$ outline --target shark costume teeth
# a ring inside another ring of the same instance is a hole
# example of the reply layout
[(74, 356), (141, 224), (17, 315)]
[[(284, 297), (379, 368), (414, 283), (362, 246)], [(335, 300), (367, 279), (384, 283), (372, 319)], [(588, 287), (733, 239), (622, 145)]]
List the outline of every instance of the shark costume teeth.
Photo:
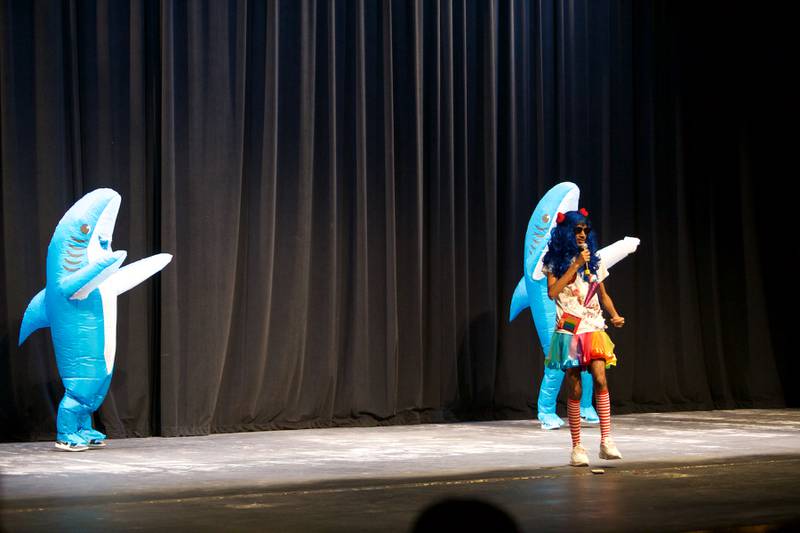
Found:
[[(551, 229), (556, 225), (558, 214), (578, 210), (580, 191), (576, 183), (562, 182), (549, 189), (537, 204), (530, 218), (526, 234), (524, 249), (523, 276), (516, 288), (511, 300), (509, 321), (513, 321), (524, 309), (530, 308), (540, 344), (544, 354), (548, 354), (556, 322), (556, 304), (548, 296), (547, 278), (542, 272), (542, 260), (547, 252)], [(565, 424), (555, 413), (556, 401), (564, 376), (563, 370), (546, 367), (537, 401), (538, 417), (544, 429), (556, 429)], [(630, 237), (625, 238), (597, 251), (597, 255), (608, 269), (637, 249), (639, 239)], [(581, 375), (582, 386), (581, 415), (587, 422), (598, 423), (599, 419), (592, 405), (593, 380), (590, 374), (585, 370)]]
[(173, 257), (169, 254), (156, 254), (121, 268), (128, 252), (111, 250), (111, 241), (122, 197), (117, 192), (106, 188), (89, 192), (71, 207), (58, 223), (48, 248), (46, 287), (31, 300), (23, 317), (19, 337), (20, 346), (36, 329), (50, 327), (57, 365), (66, 392), (58, 408), (56, 447), (70, 452), (105, 446), (105, 435), (91, 427), (91, 415), (102, 404), (110, 384), (115, 358), (117, 296), (132, 288), (164, 268)]

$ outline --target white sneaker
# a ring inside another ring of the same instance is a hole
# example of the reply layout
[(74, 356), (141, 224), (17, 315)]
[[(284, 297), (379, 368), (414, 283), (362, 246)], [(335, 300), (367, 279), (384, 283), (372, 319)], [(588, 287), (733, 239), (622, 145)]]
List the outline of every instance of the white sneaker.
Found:
[(570, 463), (568, 463), (572, 466), (588, 466), (588, 456), (585, 448), (579, 444), (574, 446), (571, 453)]
[(610, 437), (601, 442), (599, 454), (600, 459), (613, 460), (622, 459), (622, 455), (617, 448), (613, 440)]
[(58, 449), (65, 451), (76, 452), (88, 450), (89, 447), (86, 445), (71, 443), (64, 441), (56, 441), (55, 446)]

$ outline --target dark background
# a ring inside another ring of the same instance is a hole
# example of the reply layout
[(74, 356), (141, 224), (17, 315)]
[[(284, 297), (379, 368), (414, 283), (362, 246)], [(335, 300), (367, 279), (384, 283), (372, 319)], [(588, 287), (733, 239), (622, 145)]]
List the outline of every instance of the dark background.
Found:
[(55, 408), (62, 394), (48, 331), (36, 332), (20, 349), (15, 345), (24, 308), (45, 283), (45, 248), (62, 213), (83, 194), (97, 187), (114, 187), (123, 197), (113, 248), (128, 250), (130, 261), (164, 250), (176, 256), (162, 273), (120, 298), (116, 368), (110, 393), (98, 413), (98, 424), (114, 437), (453, 420), (532, 417), (542, 371), (542, 357), (529, 313), (508, 324), (509, 299), (522, 274), (524, 232), (536, 200), (559, 180), (577, 182), (603, 245), (630, 234), (643, 240), (638, 252), (617, 266), (606, 284), (628, 326), (611, 332), (621, 363), (609, 375), (614, 413), (799, 405), (796, 355), (789, 347), (800, 267), (794, 257), (796, 87), (789, 85), (791, 18), (774, 7), (757, 11), (729, 3), (573, 1), (361, 2), (230, 1), (37, 2), (0, 0), (0, 255), (0, 440), (49, 439), (54, 435)]

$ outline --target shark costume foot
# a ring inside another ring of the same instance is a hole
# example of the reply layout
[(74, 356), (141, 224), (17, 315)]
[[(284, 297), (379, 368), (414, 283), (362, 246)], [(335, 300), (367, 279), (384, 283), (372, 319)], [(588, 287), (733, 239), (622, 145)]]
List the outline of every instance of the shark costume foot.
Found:
[[(106, 443), (104, 442), (107, 437), (105, 434), (96, 430), (92, 426), (92, 417), (90, 413), (84, 413), (79, 420), (79, 429), (78, 434), (80, 435), (87, 441), (90, 448), (101, 448), (106, 447)], [(110, 382), (110, 375), (109, 377), (101, 388), (100, 398), (104, 397), (108, 389), (108, 386)], [(100, 405), (91, 405), (90, 408), (94, 410)]]
[(538, 419), (540, 420), (542, 429), (547, 430), (557, 429), (565, 424), (564, 420), (557, 416), (555, 412), (556, 408), (556, 400), (565, 374), (561, 370), (545, 367), (544, 375), (541, 383), (539, 395), (537, 403), (538, 413)]
[(81, 429), (78, 434), (83, 437), (88, 443), (89, 448), (102, 448), (107, 446), (105, 440), (107, 437), (106, 435), (100, 432), (90, 428), (91, 429)]
[(599, 417), (596, 411), (593, 406), (590, 406), (585, 408), (583, 407), (580, 408), (580, 415), (583, 423), (594, 424), (599, 424)]
[(105, 440), (108, 436), (92, 428), (82, 428), (77, 432), (88, 441), (93, 440)]
[[(91, 415), (99, 406), (108, 389), (109, 377), (100, 380), (86, 379), (82, 380), (68, 379), (63, 380), (67, 390), (59, 406), (57, 419), (58, 441), (85, 446), (84, 449), (93, 448), (101, 448), (106, 446), (105, 440), (107, 436), (92, 427)], [(95, 382), (101, 383), (97, 387), (99, 394), (87, 397), (83, 389), (93, 390)]]
[(565, 424), (564, 420), (559, 417), (553, 413), (539, 413), (538, 418), (541, 423), (541, 429), (548, 430), (558, 429)]
[(80, 445), (87, 449), (93, 441), (101, 442), (107, 436), (91, 428), (91, 422), (92, 404), (73, 389), (80, 388), (93, 380), (78, 380), (78, 386), (73, 383), (77, 380), (65, 379), (64, 383), (67, 390), (59, 405), (57, 417), (57, 442)]

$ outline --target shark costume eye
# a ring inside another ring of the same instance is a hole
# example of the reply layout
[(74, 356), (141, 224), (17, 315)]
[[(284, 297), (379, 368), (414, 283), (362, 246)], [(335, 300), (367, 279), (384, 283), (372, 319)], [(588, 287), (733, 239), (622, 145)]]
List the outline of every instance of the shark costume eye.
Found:
[(544, 214), (542, 217), (542, 222), (544, 222), (546, 224), (550, 222), (550, 218), (549, 214)]
[(80, 227), (80, 231), (84, 234), (88, 234), (89, 233), (91, 229), (89, 225), (88, 224), (84, 224)]

